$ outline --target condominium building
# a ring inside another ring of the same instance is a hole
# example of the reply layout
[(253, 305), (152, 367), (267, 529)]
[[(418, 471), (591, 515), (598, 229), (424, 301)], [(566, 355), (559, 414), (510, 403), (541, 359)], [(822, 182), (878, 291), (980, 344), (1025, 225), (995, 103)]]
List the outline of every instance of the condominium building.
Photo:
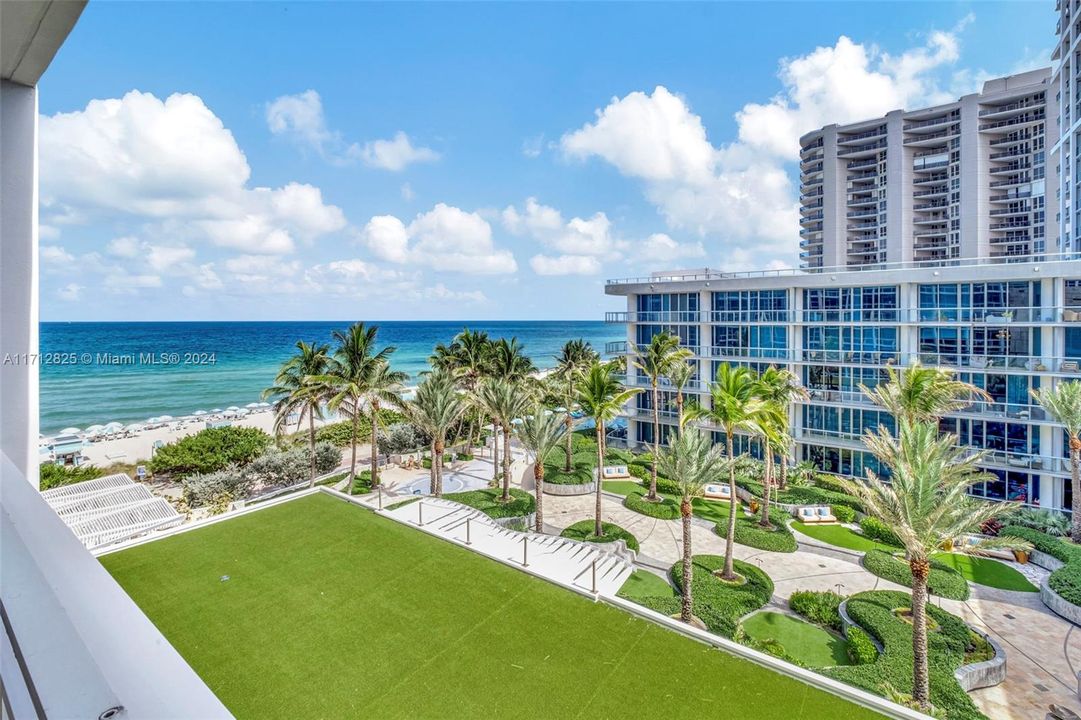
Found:
[[(649, 277), (608, 281), (606, 294), (627, 297), (626, 311), (609, 313), (606, 320), (627, 325), (627, 340), (607, 346), (609, 354), (634, 354), (661, 331), (673, 332), (692, 353), (696, 377), (684, 391), (708, 408), (708, 382), (722, 362), (746, 365), (760, 371), (771, 364), (791, 369), (810, 393), (792, 412), (793, 458), (813, 461), (822, 471), (863, 477), (867, 469), (883, 471), (861, 443), (863, 432), (893, 422), (864, 396), (859, 386), (872, 387), (886, 379), (887, 368), (922, 363), (954, 368), (962, 379), (984, 389), (991, 397), (943, 420), (942, 428), (958, 434), (960, 444), (989, 451), (985, 467), (996, 479), (976, 485), (972, 494), (991, 499), (1010, 499), (1034, 506), (1068, 510), (1072, 502), (1065, 431), (1032, 402), (1030, 391), (1081, 376), (1081, 256), (1043, 255), (1004, 259), (954, 260), (930, 266), (925, 262), (895, 263), (854, 271), (846, 268), (730, 273), (701, 270), (657, 273)], [(630, 443), (652, 443), (652, 395), (644, 391), (626, 407)], [(662, 442), (675, 426), (674, 389), (665, 386), (660, 397)], [(648, 381), (629, 366), (626, 383), (647, 389)], [(736, 446), (757, 452), (753, 439), (739, 437)], [(712, 427), (717, 442), (724, 439), (718, 427)]]
[(1081, 145), (1081, 33), (1081, 0), (1057, 0), (1055, 8), (1058, 18), (1056, 28), (1057, 42), (1051, 58), (1055, 66), (1049, 90), (1058, 109), (1054, 131), (1056, 142), (1047, 144), (1050, 150), (1049, 167), (1054, 168), (1061, 180), (1049, 204), (1055, 213), (1055, 223), (1059, 237), (1059, 250), (1081, 250), (1081, 169), (1077, 162), (1077, 153)]
[(869, 266), (882, 263), (1031, 255), (1057, 250), (1057, 225), (1046, 220), (1047, 187), (1057, 188), (1057, 173), (1044, 162), (1054, 134), (1057, 105), (1049, 68), (986, 81), (981, 92), (948, 104), (916, 110), (896, 110), (877, 118), (843, 126), (829, 125), (801, 137), (800, 252), (802, 268)]

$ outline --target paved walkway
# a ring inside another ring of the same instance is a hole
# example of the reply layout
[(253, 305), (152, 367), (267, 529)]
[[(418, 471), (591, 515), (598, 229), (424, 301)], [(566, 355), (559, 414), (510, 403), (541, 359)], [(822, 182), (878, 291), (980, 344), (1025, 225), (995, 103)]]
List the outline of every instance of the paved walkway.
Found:
[[(1043, 718), (1050, 702), (1081, 711), (1078, 699), (1076, 672), (1081, 670), (1081, 635), (1076, 627), (1050, 612), (1034, 593), (1004, 591), (972, 584), (972, 597), (965, 603), (934, 598), (934, 603), (994, 636), (1007, 651), (1008, 675), (1004, 684), (970, 693), (979, 707), (991, 718), (1026, 719)], [(801, 549), (794, 553), (776, 553), (735, 545), (736, 558), (759, 565), (774, 581), (775, 589), (772, 605), (786, 609), (789, 596), (796, 590), (833, 590), (846, 595), (873, 589), (909, 590), (883, 580), (861, 569), (858, 554), (835, 548), (822, 548), (797, 533)], [(603, 508), (604, 520), (622, 526), (637, 537), (641, 546), (639, 561), (659, 571), (681, 558), (682, 535), (679, 521), (656, 520), (626, 509), (619, 498), (605, 496)], [(569, 497), (545, 496), (545, 520), (558, 530), (594, 514), (593, 495)], [(697, 522), (691, 531), (695, 554), (724, 554), (725, 541), (715, 533), (711, 523)]]

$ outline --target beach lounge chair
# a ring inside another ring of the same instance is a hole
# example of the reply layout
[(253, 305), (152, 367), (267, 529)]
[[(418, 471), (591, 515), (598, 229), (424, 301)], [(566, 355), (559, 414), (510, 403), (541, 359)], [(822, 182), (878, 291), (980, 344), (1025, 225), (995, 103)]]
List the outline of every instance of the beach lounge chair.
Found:
[(729, 484), (723, 483), (712, 483), (704, 486), (703, 493), (704, 497), (711, 499), (731, 500), (731, 488)]
[(629, 478), (630, 474), (627, 466), (622, 465), (620, 466), (604, 466), (602, 473), (602, 479), (607, 480), (622, 479)]
[(798, 520), (806, 524), (811, 524), (819, 522), (817, 513), (813, 507), (800, 507), (796, 509), (796, 516)]

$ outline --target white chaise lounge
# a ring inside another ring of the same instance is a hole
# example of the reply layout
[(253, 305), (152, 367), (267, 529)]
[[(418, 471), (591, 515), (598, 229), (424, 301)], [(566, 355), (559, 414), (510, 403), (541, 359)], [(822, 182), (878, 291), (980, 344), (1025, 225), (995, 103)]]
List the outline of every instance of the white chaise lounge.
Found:
[(723, 483), (711, 483), (704, 486), (703, 491), (703, 496), (710, 499), (731, 500), (731, 489), (729, 484)]
[(831, 510), (828, 506), (803, 506), (796, 509), (796, 515), (797, 519), (806, 524), (823, 523), (832, 523), (837, 522), (836, 517), (832, 515)]
[(602, 473), (602, 479), (607, 480), (622, 479), (629, 478), (630, 474), (627, 466), (622, 465), (620, 466), (604, 466)]

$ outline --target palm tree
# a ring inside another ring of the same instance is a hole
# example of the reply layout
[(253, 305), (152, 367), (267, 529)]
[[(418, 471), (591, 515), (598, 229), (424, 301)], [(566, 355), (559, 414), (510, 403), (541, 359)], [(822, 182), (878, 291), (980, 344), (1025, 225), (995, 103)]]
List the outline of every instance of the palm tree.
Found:
[(685, 399), (683, 390), (691, 381), (697, 371), (696, 365), (691, 362), (683, 362), (673, 362), (666, 372), (666, 376), (670, 385), (676, 393), (676, 402), (678, 427), (682, 426), (683, 422)]
[(734, 580), (733, 553), (735, 526), (738, 509), (735, 480), (734, 435), (738, 432), (754, 435), (760, 433), (758, 423), (763, 413), (767, 411), (769, 405), (760, 395), (761, 390), (756, 374), (747, 367), (722, 363), (718, 369), (715, 382), (710, 385), (711, 408), (707, 410), (700, 407), (692, 408), (685, 416), (685, 421), (704, 419), (710, 420), (721, 428), (725, 435), (729, 474), (731, 500), (726, 539), (725, 561), (722, 576), (725, 580)]
[(414, 398), (402, 406), (408, 418), (431, 437), (432, 462), (430, 471), (431, 483), (431, 493), (437, 497), (442, 497), (442, 460), (448, 432), (457, 425), (468, 406), (456, 387), (453, 377), (447, 371), (436, 369), (425, 378), (417, 387)]
[(294, 413), (298, 413), (298, 429), (307, 417), (309, 430), (310, 486), (314, 486), (315, 474), (315, 418), (322, 418), (321, 406), (327, 389), (315, 379), (325, 374), (330, 362), (328, 345), (299, 341), (295, 344), (298, 352), (283, 363), (275, 379), (275, 384), (262, 392), (263, 399), (273, 399), (275, 414), (274, 430), (276, 434), (281, 434), (287, 426), (288, 417)]
[[(770, 365), (760, 376), (761, 394), (767, 401), (775, 405), (777, 409), (783, 416), (782, 431), (787, 433), (792, 404), (798, 399), (805, 399), (808, 395), (806, 389), (800, 384), (797, 376), (790, 371)], [(779, 488), (784, 489), (787, 485), (789, 446), (775, 448), (780, 458), (780, 477)]]
[[(471, 396), (475, 395), (480, 381), (490, 373), (493, 349), (494, 345), (486, 332), (469, 330), (468, 326), (455, 336), (449, 345), (438, 344), (429, 360), (433, 367), (442, 368), (452, 373), (461, 388)], [(469, 442), (471, 447), (475, 445), (473, 423), (471, 419), (470, 424)], [(476, 422), (475, 430), (479, 434), (483, 422)]]
[(1076, 543), (1081, 543), (1081, 436), (1081, 382), (1074, 380), (1061, 382), (1055, 388), (1043, 388), (1032, 392), (1032, 396), (1048, 413), (1055, 421), (1063, 425), (1068, 437), (1072, 484), (1072, 509), (1071, 539)]
[(490, 374), (495, 377), (513, 381), (520, 381), (534, 373), (536, 368), (532, 360), (525, 354), (524, 346), (514, 337), (509, 340), (501, 338), (492, 345), (490, 364)]
[(595, 362), (579, 381), (577, 397), (581, 409), (594, 420), (595, 426), (597, 449), (595, 518), (595, 535), (602, 536), (602, 475), (605, 453), (605, 429), (608, 422), (619, 414), (623, 406), (641, 390), (636, 388), (624, 388), (615, 377), (612, 365)]
[(787, 413), (774, 403), (768, 403), (758, 419), (759, 435), (764, 452), (763, 501), (759, 523), (764, 528), (770, 528), (770, 508), (773, 482), (774, 454), (780, 455), (782, 466), (792, 438), (788, 431), (789, 419)]
[[(502, 489), (501, 501), (506, 502), (510, 500), (509, 488), (510, 483), (511, 449), (510, 444), (512, 424), (528, 407), (529, 397), (515, 382), (498, 378), (487, 378), (480, 384), (477, 395), (477, 402), (496, 422), (503, 436), (502, 481)], [(498, 446), (498, 437), (495, 442)]]
[(532, 456), (534, 467), (536, 510), (535, 528), (538, 533), (543, 532), (543, 504), (544, 461), (553, 450), (558, 447), (563, 436), (568, 432), (561, 417), (548, 410), (540, 403), (536, 403), (525, 416), (517, 429), (520, 440)]
[(680, 619), (686, 623), (692, 622), (693, 601), (692, 596), (693, 562), (691, 524), (693, 499), (702, 495), (703, 486), (711, 480), (723, 462), (722, 456), (706, 434), (695, 429), (678, 434), (660, 454), (658, 461), (666, 476), (676, 483), (679, 490), (683, 543), (682, 598)]
[(992, 400), (987, 393), (971, 384), (955, 379), (953, 372), (945, 368), (924, 366), (918, 362), (900, 371), (892, 367), (887, 368), (888, 381), (870, 389), (861, 383), (860, 388), (868, 398), (891, 413), (899, 422), (936, 421), (945, 415), (961, 410), (976, 400)]
[(576, 400), (577, 384), (586, 370), (599, 360), (599, 355), (589, 342), (581, 339), (567, 341), (555, 359), (557, 364), (552, 376), (557, 385), (557, 390), (562, 399), (565, 410), (564, 419), (565, 429), (565, 471), (570, 473), (573, 453), (573, 422), (572, 411)]
[(388, 362), (382, 362), (377, 365), (368, 380), (365, 396), (370, 416), (372, 441), (371, 446), (370, 466), (373, 488), (380, 484), (378, 472), (378, 449), (376, 441), (379, 425), (382, 421), (380, 410), (384, 403), (393, 407), (400, 406), (401, 402), (401, 393), (403, 384), (408, 378), (407, 373), (392, 370)]
[[(912, 699), (926, 710), (929, 700), (926, 603), (930, 558), (944, 542), (975, 530), (987, 521), (1012, 510), (1016, 504), (972, 500), (968, 495), (970, 486), (991, 477), (978, 468), (982, 455), (957, 446), (957, 437), (950, 434), (939, 436), (937, 423), (929, 420), (899, 421), (896, 438), (885, 426), (864, 436), (864, 444), (891, 473), (887, 483), (868, 469), (866, 482), (842, 478), (846, 490), (860, 500), (866, 513), (888, 525), (902, 542), (912, 575), (913, 674)], [(964, 549), (978, 553), (997, 547), (1022, 548), (1025, 542), (1001, 536)], [(930, 409), (930, 403), (920, 400), (914, 405)]]
[(654, 501), (658, 499), (656, 490), (657, 476), (657, 460), (660, 444), (660, 423), (659, 419), (660, 407), (659, 380), (666, 375), (673, 363), (684, 362), (691, 353), (687, 350), (679, 348), (679, 338), (665, 330), (653, 336), (645, 351), (639, 351), (633, 361), (634, 366), (648, 378), (650, 383), (653, 425), (653, 441), (650, 484), (647, 498)]
[[(351, 325), (346, 331), (335, 330), (332, 335), (337, 344), (326, 372), (313, 379), (325, 387), (329, 398), (326, 406), (333, 411), (341, 411), (351, 422), (351, 457), (349, 479), (351, 486), (356, 474), (357, 444), (360, 423), (365, 411), (365, 406), (372, 380), (382, 372), (381, 367), (389, 365), (389, 357), (397, 349), (389, 345), (376, 352), (377, 326), (367, 326), (362, 322)], [(375, 448), (376, 435), (373, 422), (371, 442)], [(404, 373), (397, 373), (401, 382), (405, 380)], [(376, 481), (374, 464), (372, 474), (373, 485)]]

